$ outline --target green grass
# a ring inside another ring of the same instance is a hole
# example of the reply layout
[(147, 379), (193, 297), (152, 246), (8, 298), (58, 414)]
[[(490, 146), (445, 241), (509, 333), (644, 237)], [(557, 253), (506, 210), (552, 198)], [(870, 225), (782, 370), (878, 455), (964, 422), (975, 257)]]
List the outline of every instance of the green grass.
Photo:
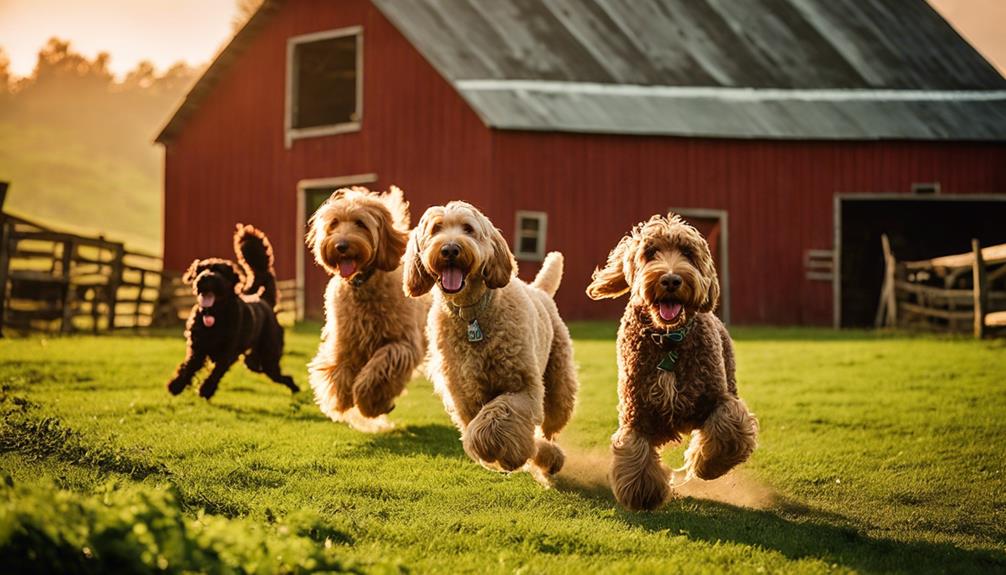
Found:
[[(0, 554), (23, 550), (25, 540), (9, 537), (18, 525), (50, 524), (40, 509), (34, 518), (26, 499), (72, 500), (80, 511), (60, 516), (92, 526), (62, 537), (68, 553), (122, 526), (103, 516), (136, 507), (135, 498), (154, 501), (155, 517), (181, 515), (184, 534), (166, 531), (157, 541), (193, 540), (185, 552), (163, 552), (169, 568), (260, 571), (319, 567), (422, 572), (538, 573), (627, 572), (986, 572), (1006, 570), (1006, 347), (1003, 342), (803, 329), (736, 329), (741, 393), (761, 421), (761, 446), (739, 472), (705, 486), (688, 486), (688, 494), (651, 513), (629, 513), (616, 506), (604, 483), (608, 438), (616, 426), (613, 324), (578, 324), (573, 326), (582, 389), (577, 414), (561, 438), (570, 461), (552, 489), (543, 489), (527, 474), (497, 475), (469, 461), (429, 382), (417, 378), (392, 415), (399, 428), (384, 435), (364, 435), (324, 419), (305, 392), (293, 399), (281, 387), (236, 365), (210, 405), (190, 393), (172, 399), (162, 388), (185, 348), (180, 336), (0, 340), (0, 380), (4, 418), (0, 434), (0, 468), (14, 487), (3, 487), (0, 510)], [(316, 347), (317, 326), (299, 326), (290, 334), (285, 366), (305, 386), (304, 366)], [(157, 565), (159, 544), (138, 540), (137, 549), (148, 550), (148, 565)], [(232, 542), (220, 533), (248, 532), (249, 541)], [(681, 448), (665, 453), (668, 464), (679, 465)], [(230, 560), (214, 563), (229, 548)]]

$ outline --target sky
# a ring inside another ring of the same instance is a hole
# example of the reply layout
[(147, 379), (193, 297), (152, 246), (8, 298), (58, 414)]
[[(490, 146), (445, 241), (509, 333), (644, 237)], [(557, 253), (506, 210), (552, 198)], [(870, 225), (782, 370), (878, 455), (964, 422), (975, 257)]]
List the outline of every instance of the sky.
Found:
[[(29, 75), (34, 67), (38, 50), (52, 35), (71, 41), (73, 48), (91, 58), (103, 50), (111, 54), (110, 68), (119, 77), (143, 59), (151, 60), (160, 71), (181, 59), (195, 66), (208, 62), (233, 32), (232, 23), (236, 13), (237, 0), (0, 0), (0, 46), (6, 51), (15, 75)], [(929, 0), (984, 56), (1006, 75), (1006, 0)]]
[(39, 50), (53, 35), (70, 41), (73, 49), (89, 57), (105, 50), (111, 54), (110, 68), (119, 78), (143, 59), (151, 60), (159, 71), (180, 60), (199, 66), (211, 59), (233, 31), (232, 22), (236, 14), (236, 0), (0, 0), (0, 45), (10, 59), (13, 73), (19, 76), (31, 75)]

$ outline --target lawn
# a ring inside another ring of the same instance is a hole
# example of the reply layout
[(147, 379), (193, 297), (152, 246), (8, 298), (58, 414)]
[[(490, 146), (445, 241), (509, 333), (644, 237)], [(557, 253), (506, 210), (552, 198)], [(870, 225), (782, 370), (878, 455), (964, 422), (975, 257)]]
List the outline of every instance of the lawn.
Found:
[[(804, 329), (736, 328), (740, 391), (761, 422), (760, 446), (749, 463), (719, 481), (686, 485), (681, 496), (654, 513), (629, 513), (617, 507), (605, 485), (608, 438), (616, 426), (614, 324), (576, 324), (572, 326), (581, 382), (578, 411), (561, 437), (569, 462), (552, 489), (544, 489), (525, 472), (506, 476), (486, 471), (464, 457), (456, 432), (427, 381), (416, 378), (392, 415), (398, 429), (382, 435), (363, 435), (322, 417), (306, 391), (292, 399), (284, 389), (236, 365), (210, 405), (191, 393), (171, 398), (162, 387), (185, 349), (182, 337), (132, 336), (0, 340), (3, 423), (0, 440), (0, 563), (27, 565), (29, 541), (34, 557), (84, 570), (102, 567), (261, 571), (322, 568), (367, 571), (521, 573), (736, 572), (1001, 572), (1006, 570), (1006, 350), (1004, 342)], [(285, 368), (306, 386), (305, 365), (317, 343), (317, 326), (303, 325), (290, 332)], [(667, 450), (667, 463), (678, 466), (682, 449)]]

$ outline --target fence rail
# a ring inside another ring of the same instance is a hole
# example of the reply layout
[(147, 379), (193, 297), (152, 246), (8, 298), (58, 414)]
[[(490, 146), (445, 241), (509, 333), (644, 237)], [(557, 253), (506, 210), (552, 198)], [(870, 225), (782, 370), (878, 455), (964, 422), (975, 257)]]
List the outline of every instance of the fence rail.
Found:
[[(164, 270), (162, 259), (157, 255), (127, 249), (123, 243), (57, 231), (32, 221), (0, 212), (0, 336), (5, 328), (21, 332), (40, 331), (65, 333), (178, 325), (186, 317), (195, 300), (190, 287), (182, 285), (179, 273)], [(289, 325), (297, 318), (295, 280), (278, 281), (281, 302), (277, 310), (282, 322)]]
[(982, 249), (977, 239), (972, 241), (970, 252), (916, 261), (898, 261), (892, 251), (888, 237), (884, 235), (881, 240), (885, 263), (885, 273), (876, 318), (876, 326), (893, 326), (961, 332), (971, 331), (977, 338), (1006, 327), (1006, 243)]

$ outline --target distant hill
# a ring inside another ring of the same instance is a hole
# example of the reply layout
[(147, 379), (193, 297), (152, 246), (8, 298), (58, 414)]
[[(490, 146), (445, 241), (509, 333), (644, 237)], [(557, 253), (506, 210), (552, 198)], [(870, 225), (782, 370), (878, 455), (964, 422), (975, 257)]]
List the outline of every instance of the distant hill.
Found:
[[(123, 241), (133, 248), (160, 253), (162, 240), (161, 181), (159, 170), (148, 165), (138, 164), (92, 148), (68, 134), (52, 127), (27, 126), (0, 122), (0, 179), (11, 182), (5, 211), (76, 233), (105, 236), (116, 241)], [(160, 154), (151, 144), (151, 156)]]
[(195, 77), (196, 71), (180, 64), (160, 75), (148, 64), (141, 64), (122, 81), (116, 82), (107, 71), (108, 55), (101, 55), (90, 61), (71, 50), (68, 43), (54, 39), (39, 53), (39, 63), (32, 77), (12, 82), (4, 72), (4, 60), (0, 51), (0, 180), (10, 182), (5, 211), (67, 230), (125, 242), (131, 248), (160, 253), (162, 238), (162, 150), (151, 142)]

